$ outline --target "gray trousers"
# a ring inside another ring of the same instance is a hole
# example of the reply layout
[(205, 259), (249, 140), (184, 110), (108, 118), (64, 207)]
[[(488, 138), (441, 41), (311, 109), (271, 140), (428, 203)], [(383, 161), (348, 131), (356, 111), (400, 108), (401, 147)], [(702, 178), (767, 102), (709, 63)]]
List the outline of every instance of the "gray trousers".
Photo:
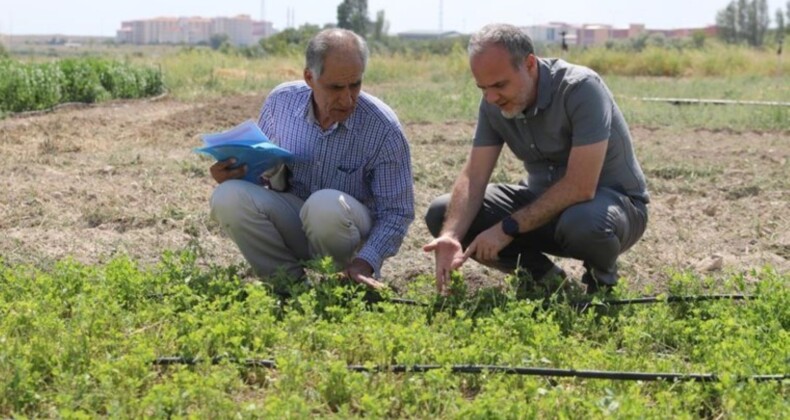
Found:
[(368, 209), (356, 199), (340, 191), (328, 189), (316, 191), (305, 201), (290, 193), (278, 192), (243, 180), (228, 180), (217, 186), (211, 198), (211, 216), (238, 246), (242, 254), (258, 276), (265, 277), (272, 276), (281, 270), (297, 278), (303, 275), (303, 262), (316, 257), (331, 256), (340, 269), (345, 267), (368, 236), (372, 225), (372, 219)]
[[(613, 285), (617, 280), (617, 257), (640, 239), (645, 230), (648, 218), (647, 206), (644, 202), (609, 188), (599, 188), (594, 199), (571, 206), (562, 212), (557, 218), (538, 228), (520, 235), (499, 253), (499, 261), (487, 265), (506, 272), (512, 272), (519, 267), (528, 271), (533, 279), (540, 279), (556, 266), (545, 254), (580, 260), (598, 282)], [(538, 197), (524, 185), (504, 184), (488, 184), (482, 206), (461, 242), (466, 248), (478, 234), (498, 223), (505, 217), (534, 201)], [(445, 194), (432, 202), (424, 219), (432, 235), (439, 236), (450, 199), (450, 194)]]

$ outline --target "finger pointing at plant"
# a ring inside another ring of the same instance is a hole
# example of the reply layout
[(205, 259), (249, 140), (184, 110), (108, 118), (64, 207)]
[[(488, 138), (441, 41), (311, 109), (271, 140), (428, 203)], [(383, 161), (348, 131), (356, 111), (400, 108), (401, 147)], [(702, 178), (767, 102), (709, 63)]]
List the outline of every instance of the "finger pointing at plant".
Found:
[(364, 260), (360, 258), (355, 258), (344, 271), (343, 274), (351, 280), (369, 287), (373, 289), (381, 289), (386, 287), (385, 284), (376, 280), (372, 277), (373, 273), (373, 268)]
[(447, 295), (451, 272), (461, 267), (466, 260), (463, 251), (461, 243), (457, 240), (449, 236), (440, 236), (422, 248), (424, 252), (434, 252), (435, 256), (435, 271), (437, 290), (441, 295)]

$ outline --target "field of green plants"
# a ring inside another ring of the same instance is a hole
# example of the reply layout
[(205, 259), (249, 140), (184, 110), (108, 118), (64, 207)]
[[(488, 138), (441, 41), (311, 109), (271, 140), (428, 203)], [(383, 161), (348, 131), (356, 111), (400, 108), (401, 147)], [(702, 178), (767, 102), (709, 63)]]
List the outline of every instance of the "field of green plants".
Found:
[[(790, 274), (787, 270), (786, 213), (777, 210), (788, 198), (787, 156), (790, 127), (789, 107), (702, 106), (686, 107), (640, 101), (646, 96), (779, 101), (790, 99), (790, 67), (769, 52), (713, 45), (704, 50), (646, 49), (639, 53), (602, 49), (573, 52), (566, 59), (595, 67), (605, 78), (634, 130), (642, 134), (637, 145), (654, 200), (648, 237), (623, 259), (624, 278), (612, 297), (586, 301), (572, 286), (551, 294), (508, 275), (502, 284), (465, 284), (458, 273), (448, 299), (435, 295), (428, 260), (413, 257), (425, 239), (425, 227), (413, 228), (394, 264), (416, 269), (421, 274), (388, 279), (400, 289), (379, 296), (342, 284), (325, 261), (312, 261), (310, 284), (279, 284), (280, 295), (250, 276), (230, 243), (206, 217), (207, 165), (189, 152), (198, 133), (226, 128), (255, 112), (263, 93), (280, 82), (301, 78), (302, 60), (296, 55), (255, 58), (198, 48), (171, 48), (164, 53), (63, 59), (14, 57), (0, 64), (0, 99), (2, 113), (48, 108), (61, 101), (99, 102), (107, 99), (144, 97), (168, 91), (166, 102), (139, 101), (39, 117), (7, 116), (0, 124), (0, 185), (8, 195), (0, 199), (0, 418), (304, 418), (308, 417), (515, 418), (790, 418)], [(445, 55), (417, 56), (404, 53), (372, 56), (363, 87), (392, 105), (408, 132), (413, 149), (419, 214), (433, 195), (446, 190), (466, 153), (480, 95), (468, 73), (464, 51), (458, 47)], [(689, 270), (668, 262), (701, 237), (732, 252), (745, 246), (770, 251), (776, 263), (727, 271)], [(599, 372), (678, 374), (678, 379), (598, 379)], [(670, 296), (704, 296), (712, 293), (737, 294), (746, 298), (667, 303)], [(494, 177), (502, 182), (519, 178), (519, 164), (505, 158)], [(157, 238), (177, 238), (184, 247), (164, 250), (161, 242), (137, 234), (150, 230)], [(616, 305), (605, 301), (655, 295), (657, 303)], [(45, 249), (48, 241), (74, 253), (40, 255), (30, 250)], [(79, 252), (91, 239), (110, 237), (89, 254)], [(139, 252), (122, 238), (148, 238)], [(213, 254), (222, 242), (236, 258)]]
[[(91, 417), (195, 416), (199, 418), (349, 416), (385, 417), (566, 418), (614, 416), (660, 418), (692, 417), (781, 418), (789, 415), (787, 381), (757, 382), (749, 376), (787, 373), (790, 354), (790, 293), (787, 276), (767, 270), (756, 274), (760, 280), (755, 287), (746, 287), (742, 279), (732, 277), (729, 288), (754, 295), (750, 300), (598, 307), (581, 312), (554, 295), (544, 307), (542, 300), (515, 300), (512, 293), (487, 290), (468, 298), (431, 299), (428, 278), (417, 282), (407, 295), (429, 303), (422, 307), (383, 302), (368, 304), (363, 292), (338, 285), (329, 272), (317, 266), (315, 279), (323, 280), (316, 288), (296, 290), (290, 299), (279, 299), (261, 284), (240, 282), (235, 267), (197, 268), (194, 253), (167, 253), (156, 267), (142, 268), (124, 256), (94, 267), (64, 260), (46, 272), (22, 266), (0, 268), (0, 414), (4, 416)], [(511, 375), (484, 371), (477, 374), (451, 373), (452, 365), (474, 365), (693, 374), (716, 373), (716, 382), (671, 381), (628, 381)], [(391, 365), (439, 365), (437, 369), (419, 373), (351, 372), (347, 365), (385, 368)], [(697, 293), (704, 289), (705, 280), (679, 274), (671, 280), (671, 294)], [(153, 365), (161, 356), (196, 359), (196, 364)], [(238, 363), (248, 359), (272, 360), (277, 368)]]

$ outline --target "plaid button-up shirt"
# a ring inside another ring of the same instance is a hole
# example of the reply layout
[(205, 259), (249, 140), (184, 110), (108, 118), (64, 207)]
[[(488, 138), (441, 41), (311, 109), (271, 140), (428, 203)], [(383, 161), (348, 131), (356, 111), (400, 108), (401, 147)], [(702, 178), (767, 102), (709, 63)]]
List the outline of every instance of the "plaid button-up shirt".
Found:
[(388, 106), (376, 98), (363, 92), (359, 96), (356, 108), (347, 119), (323, 131), (315, 117), (312, 105), (312, 90), (302, 81), (282, 84), (269, 94), (261, 110), (258, 124), (269, 139), (295, 155), (294, 163), (288, 166), (292, 173), (290, 180), (290, 192), (305, 201), (313, 192), (324, 189), (334, 189), (347, 193), (369, 208), (373, 221), (370, 235), (356, 256), (368, 262), (378, 274), (384, 260), (397, 252), (414, 217), (414, 197), (409, 146), (396, 115)]

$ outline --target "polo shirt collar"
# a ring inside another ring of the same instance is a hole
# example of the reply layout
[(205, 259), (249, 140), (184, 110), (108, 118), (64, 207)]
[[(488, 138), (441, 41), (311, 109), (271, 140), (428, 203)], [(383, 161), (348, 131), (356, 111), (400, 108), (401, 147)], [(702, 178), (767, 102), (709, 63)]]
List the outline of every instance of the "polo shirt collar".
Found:
[(523, 113), (525, 117), (531, 117), (536, 115), (541, 110), (548, 108), (551, 102), (553, 92), (552, 91), (551, 69), (549, 63), (540, 58), (537, 58), (538, 71), (539, 73), (537, 89), (537, 95), (535, 104), (531, 107), (527, 108)]

